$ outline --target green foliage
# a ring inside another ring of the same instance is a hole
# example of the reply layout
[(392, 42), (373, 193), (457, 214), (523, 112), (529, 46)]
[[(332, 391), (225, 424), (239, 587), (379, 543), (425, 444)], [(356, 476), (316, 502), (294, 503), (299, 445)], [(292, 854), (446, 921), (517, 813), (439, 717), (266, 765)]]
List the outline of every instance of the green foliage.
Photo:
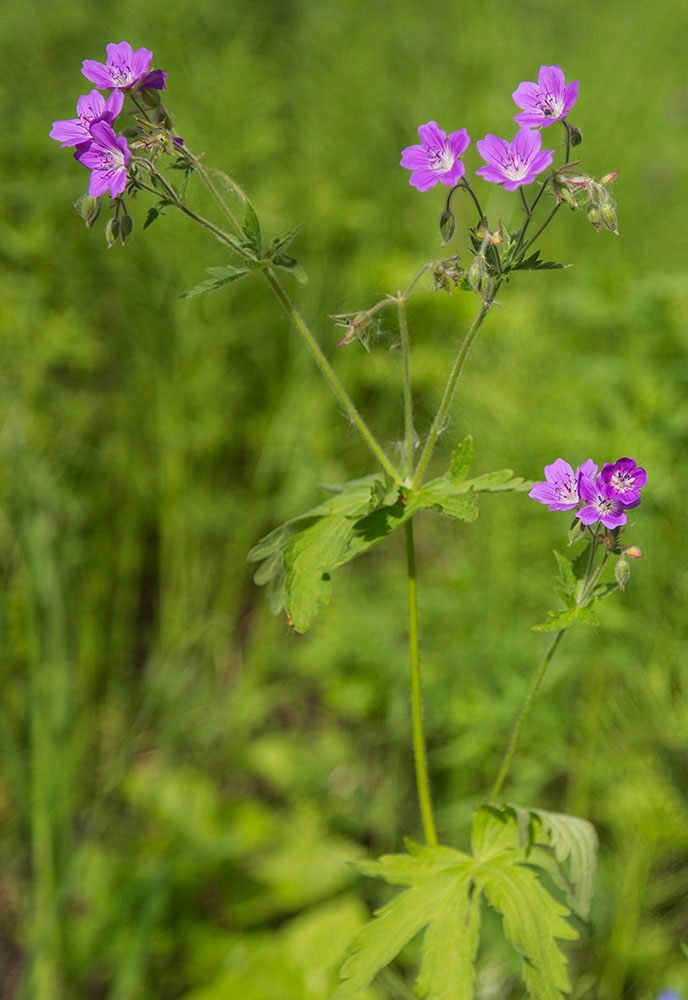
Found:
[(574, 561), (558, 552), (554, 552), (560, 575), (555, 592), (566, 606), (563, 610), (550, 610), (544, 622), (533, 626), (534, 630), (544, 632), (557, 631), (568, 628), (577, 623), (593, 627), (599, 626), (598, 608), (601, 601), (620, 588), (617, 582), (594, 583), (589, 585), (590, 561), (592, 541)]
[[(482, 896), (502, 917), (505, 938), (523, 958), (522, 975), (532, 1000), (559, 1000), (570, 988), (565, 959), (556, 941), (577, 939), (576, 930), (564, 919), (570, 913), (540, 882), (531, 865), (539, 865), (562, 882), (561, 864), (569, 859), (574, 895), (587, 906), (590, 870), (594, 868), (596, 841), (584, 820), (557, 814), (484, 807), (476, 811), (473, 828), (473, 851), (471, 855), (443, 846), (421, 846), (407, 841), (408, 855), (386, 855), (377, 862), (360, 863), (359, 868), (365, 874), (408, 888), (384, 907), (357, 934), (350, 947), (351, 954), (341, 969), (342, 982), (330, 1000), (345, 1000), (369, 984), (415, 935), (425, 928), (421, 966), (416, 985), (417, 994), (434, 1000), (472, 1000), (474, 994), (475, 962), (480, 936)], [(523, 819), (528, 825), (528, 839), (522, 844)], [(553, 849), (553, 856), (546, 854), (544, 847), (533, 846), (542, 843)]]
[(260, 585), (267, 585), (271, 609), (275, 612), (284, 607), (290, 623), (298, 633), (307, 630), (321, 605), (329, 603), (331, 596), (331, 573), (387, 537), (420, 510), (430, 510), (458, 520), (473, 521), (478, 517), (477, 493), (521, 492), (532, 485), (506, 469), (470, 479), (466, 478), (473, 459), (472, 440), (469, 436), (452, 455), (447, 473), (415, 491), (396, 486), (376, 475), (330, 488), (336, 493), (332, 499), (292, 519), (273, 531), (250, 550), (248, 560), (262, 562), (253, 579)]

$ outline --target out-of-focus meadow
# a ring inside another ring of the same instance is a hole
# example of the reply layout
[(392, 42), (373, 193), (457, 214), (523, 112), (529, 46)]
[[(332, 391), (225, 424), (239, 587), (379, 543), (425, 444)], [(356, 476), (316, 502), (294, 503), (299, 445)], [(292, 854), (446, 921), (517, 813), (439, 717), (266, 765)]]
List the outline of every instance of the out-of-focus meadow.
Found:
[[(592, 923), (568, 951), (576, 998), (647, 1000), (669, 987), (688, 993), (688, 760), (685, 498), (688, 494), (688, 254), (688, 87), (684, 54), (688, 9), (680, 4), (468, 0), (462, 3), (279, 0), (11, 3), (5, 7), (0, 305), (0, 657), (0, 996), (25, 1000), (322, 1000), (334, 985), (347, 941), (387, 894), (346, 862), (400, 849), (403, 835), (420, 836), (410, 739), (402, 546), (396, 537), (335, 575), (333, 600), (304, 637), (270, 614), (245, 553), (270, 528), (319, 501), (320, 486), (374, 472), (374, 464), (259, 276), (208, 298), (178, 299), (225, 258), (222, 247), (183, 218), (169, 214), (143, 233), (144, 198), (135, 204), (135, 231), (126, 248), (105, 249), (102, 220), (87, 232), (71, 205), (85, 189), (86, 171), (47, 137), (52, 120), (72, 117), (77, 96), (91, 89), (79, 72), (83, 58), (103, 59), (106, 42), (125, 40), (154, 50), (154, 66), (168, 70), (166, 104), (191, 147), (245, 186), (271, 234), (305, 221), (294, 247), (311, 280), (293, 293), (340, 375), (392, 451), (402, 434), (397, 333), (385, 324), (369, 356), (356, 344), (339, 351), (330, 315), (368, 306), (440, 252), (436, 227), (444, 192), (418, 194), (397, 162), (421, 122), (513, 136), (511, 90), (554, 61), (581, 87), (572, 120), (583, 130), (582, 166), (598, 176), (618, 168), (619, 238), (594, 232), (582, 213), (560, 212), (544, 240), (546, 256), (575, 263), (569, 270), (519, 276), (502, 293), (473, 350), (436, 463), (469, 431), (474, 435), (477, 473), (507, 466), (533, 480), (559, 454), (573, 463), (635, 455), (650, 479), (628, 537), (643, 550), (626, 592), (605, 604), (600, 627), (567, 635), (533, 712), (505, 792), (510, 801), (583, 815), (595, 823), (602, 844)], [(529, 628), (552, 606), (553, 548), (563, 545), (569, 519), (517, 494), (484, 498), (476, 525), (418, 518), (426, 727), (441, 841), (464, 849), (473, 806), (487, 793), (546, 639)], [(478, 306), (474, 295), (417, 295), (409, 309), (419, 430), (427, 429), (461, 334)], [(517, 961), (496, 939), (480, 956), (479, 997), (518, 998)], [(360, 1000), (410, 998), (414, 952), (410, 949)], [(490, 218), (509, 215), (517, 200), (478, 181)], [(472, 206), (457, 196), (458, 232), (449, 250), (463, 255)], [(465, 157), (469, 171), (480, 165), (474, 141)]]

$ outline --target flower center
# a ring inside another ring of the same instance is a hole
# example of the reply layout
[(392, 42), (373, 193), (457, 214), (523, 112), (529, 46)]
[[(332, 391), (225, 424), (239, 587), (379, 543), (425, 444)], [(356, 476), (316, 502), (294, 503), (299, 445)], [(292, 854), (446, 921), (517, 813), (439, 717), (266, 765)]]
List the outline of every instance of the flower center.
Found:
[(627, 492), (633, 489), (634, 485), (634, 478), (630, 473), (617, 471), (611, 476), (611, 484), (618, 492)]
[(557, 118), (563, 111), (563, 99), (560, 95), (559, 97), (549, 92), (539, 93), (538, 105), (544, 117)]
[(131, 84), (133, 80), (133, 74), (131, 68), (128, 64), (120, 64), (116, 65), (112, 63), (108, 63), (108, 67), (113, 80), (118, 87), (127, 86)]
[(428, 147), (427, 154), (431, 169), (436, 171), (445, 172), (451, 169), (454, 163), (454, 157), (449, 147), (446, 146), (442, 147)]
[(578, 491), (575, 479), (566, 478), (557, 482), (555, 487), (558, 495), (561, 502), (568, 503), (577, 503), (579, 499)]
[(511, 180), (519, 180), (526, 176), (528, 172), (528, 163), (523, 160), (515, 151), (511, 150), (507, 155), (503, 163), (504, 174)]

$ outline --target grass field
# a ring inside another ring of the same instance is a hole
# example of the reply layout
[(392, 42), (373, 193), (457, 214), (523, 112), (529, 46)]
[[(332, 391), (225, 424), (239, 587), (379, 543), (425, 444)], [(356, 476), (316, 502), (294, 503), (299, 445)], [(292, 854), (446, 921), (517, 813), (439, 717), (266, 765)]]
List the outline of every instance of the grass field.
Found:
[[(438, 472), (457, 442), (473, 434), (477, 474), (506, 466), (532, 480), (559, 454), (573, 463), (632, 455), (649, 471), (644, 503), (633, 515), (632, 541), (644, 551), (625, 593), (606, 603), (600, 627), (567, 635), (532, 715), (505, 791), (508, 800), (589, 817), (600, 834), (599, 871), (591, 925), (568, 951), (575, 1000), (649, 1000), (668, 987), (688, 998), (688, 692), (685, 496), (688, 489), (688, 253), (688, 94), (684, 50), (688, 13), (681, 3), (415, 2), (283, 0), (41, 4), (11, 0), (5, 12), (0, 301), (0, 663), (0, 997), (15, 1000), (324, 1000), (354, 932), (388, 896), (346, 862), (402, 849), (402, 836), (422, 837), (413, 779), (402, 545), (397, 536), (337, 573), (331, 602), (304, 637), (270, 614), (245, 554), (269, 529), (319, 502), (322, 486), (374, 472), (373, 461), (257, 275), (212, 297), (178, 298), (227, 258), (219, 244), (172, 212), (143, 232), (147, 204), (135, 205), (135, 230), (127, 246), (106, 250), (100, 221), (88, 232), (71, 205), (85, 190), (85, 171), (48, 137), (52, 120), (70, 117), (85, 84), (79, 66), (122, 38), (151, 49), (169, 77), (164, 101), (188, 144), (245, 186), (271, 234), (305, 222), (293, 248), (311, 280), (290, 289), (339, 375), (392, 454), (402, 437), (397, 333), (384, 323), (369, 355), (356, 344), (340, 351), (330, 315), (355, 310), (404, 285), (422, 262), (437, 255), (441, 191), (420, 195), (398, 165), (399, 153), (430, 118), (478, 137), (513, 132), (511, 91), (553, 61), (581, 85), (575, 115), (584, 167), (597, 176), (618, 168), (619, 237), (595, 234), (581, 213), (561, 212), (545, 238), (546, 255), (575, 265), (567, 270), (519, 276), (504, 292), (476, 342), (436, 459)], [(485, 498), (476, 525), (417, 519), (427, 737), (440, 840), (462, 847), (475, 804), (486, 796), (546, 640), (530, 629), (552, 605), (553, 548), (561, 545), (569, 521), (518, 494)], [(458, 343), (477, 308), (474, 296), (420, 294), (409, 307), (419, 430), (427, 430)], [(479, 998), (521, 998), (517, 958), (500, 945), (496, 924), (480, 957)], [(411, 998), (415, 952), (412, 947), (360, 1000)], [(449, 250), (464, 255), (470, 204), (456, 199), (458, 230)], [(486, 212), (497, 219), (515, 204), (497, 187), (486, 193)], [(480, 163), (474, 141), (464, 159), (472, 172)]]

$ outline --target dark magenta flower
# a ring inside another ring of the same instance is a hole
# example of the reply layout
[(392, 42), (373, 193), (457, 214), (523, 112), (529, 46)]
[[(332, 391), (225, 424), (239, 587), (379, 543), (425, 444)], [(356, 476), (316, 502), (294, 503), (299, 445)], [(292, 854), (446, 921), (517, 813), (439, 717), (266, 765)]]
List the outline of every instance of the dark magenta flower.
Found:
[(457, 130), (447, 135), (433, 120), (417, 128), (421, 143), (407, 147), (402, 151), (401, 166), (412, 171), (409, 183), (421, 191), (428, 191), (439, 181), (448, 186), (453, 187), (465, 173), (465, 166), (459, 158), (471, 142), (466, 129)]
[(549, 505), (548, 510), (571, 510), (580, 503), (579, 486), (579, 479), (584, 476), (593, 480), (599, 467), (590, 459), (586, 460), (574, 473), (571, 466), (565, 460), (558, 458), (553, 464), (544, 467), (546, 481), (534, 485), (528, 495), (533, 499), (541, 503)]
[(131, 156), (127, 146), (126, 138), (116, 136), (111, 126), (103, 121), (97, 121), (91, 127), (92, 142), (89, 148), (75, 152), (75, 158), (83, 165), (91, 170), (88, 193), (90, 197), (97, 197), (107, 190), (113, 198), (124, 191), (126, 184), (126, 167)]
[(615, 463), (605, 463), (598, 478), (600, 482), (607, 484), (612, 488), (614, 496), (619, 499), (624, 506), (637, 506), (640, 501), (640, 490), (647, 482), (647, 474), (644, 468), (636, 466), (635, 459), (628, 457), (623, 457)]
[(578, 485), (581, 498), (585, 503), (576, 515), (584, 525), (589, 525), (600, 521), (605, 527), (612, 529), (625, 524), (627, 520), (626, 509), (637, 504), (624, 504), (616, 495), (613, 487), (606, 483), (584, 476), (580, 476)]
[(487, 165), (477, 169), (476, 173), (489, 182), (503, 184), (506, 190), (512, 191), (521, 186), (532, 183), (536, 175), (551, 166), (554, 150), (541, 150), (541, 136), (540, 131), (521, 128), (511, 143), (492, 134), (487, 134), (483, 140), (478, 140), (476, 144), (481, 157), (486, 161)]
[(78, 146), (82, 144), (90, 144), (92, 140), (89, 126), (98, 121), (103, 121), (111, 125), (120, 113), (125, 96), (119, 91), (113, 91), (106, 101), (97, 89), (93, 89), (90, 93), (79, 98), (76, 107), (78, 118), (54, 121), (50, 137), (60, 142), (62, 147)]
[(512, 94), (515, 103), (523, 110), (513, 118), (522, 127), (545, 127), (563, 119), (576, 102), (578, 93), (578, 82), (574, 81), (567, 86), (563, 72), (558, 65), (541, 66), (538, 75), (538, 82), (522, 82)]
[(83, 60), (82, 74), (100, 88), (113, 88), (119, 90), (129, 90), (146, 88), (155, 89), (165, 89), (166, 74), (161, 70), (148, 71), (154, 53), (142, 47), (135, 52), (126, 40), (119, 43), (111, 43), (106, 46), (106, 64), (91, 60)]

